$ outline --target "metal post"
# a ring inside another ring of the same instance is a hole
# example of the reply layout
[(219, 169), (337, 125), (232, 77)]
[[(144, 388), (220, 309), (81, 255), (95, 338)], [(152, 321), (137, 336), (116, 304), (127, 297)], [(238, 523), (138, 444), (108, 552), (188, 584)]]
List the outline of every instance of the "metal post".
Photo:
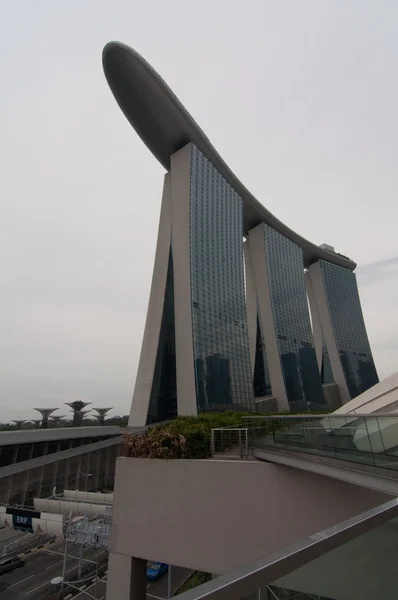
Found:
[(211, 456), (214, 456), (215, 452), (215, 442), (214, 438), (215, 436), (215, 432), (213, 428), (211, 431), (211, 444), (210, 442), (211, 449), (210, 447), (211, 452)]
[(240, 429), (238, 430), (239, 436), (239, 440), (240, 454), (241, 458), (243, 458), (243, 454), (242, 439), (242, 430)]
[(168, 568), (168, 582), (167, 595), (167, 599), (170, 599), (172, 596), (172, 583), (171, 579), (172, 575), (172, 567), (169, 563)]
[(78, 580), (80, 580), (82, 574), (83, 556), (84, 545), (83, 542), (80, 546), (79, 562), (78, 569)]
[(96, 564), (96, 569), (95, 582), (94, 595), (97, 600), (97, 589), (98, 573), (98, 561)]
[(65, 540), (65, 546), (63, 562), (62, 575), (61, 591), (63, 591), (64, 587), (64, 582), (66, 573), (67, 559), (67, 551), (68, 541), (66, 537)]

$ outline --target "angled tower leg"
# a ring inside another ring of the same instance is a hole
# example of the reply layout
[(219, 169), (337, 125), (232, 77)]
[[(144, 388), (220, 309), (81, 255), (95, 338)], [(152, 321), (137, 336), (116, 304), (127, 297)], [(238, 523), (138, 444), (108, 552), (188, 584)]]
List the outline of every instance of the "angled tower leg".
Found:
[(313, 298), (315, 302), (326, 344), (335, 382), (338, 384), (343, 404), (378, 383), (378, 379), (368, 339), (362, 312), (355, 274), (347, 269), (322, 260), (312, 264), (309, 268), (307, 277), (309, 278), (313, 292)]
[(161, 333), (167, 280), (171, 249), (171, 186), (170, 175), (168, 172), (165, 176), (157, 243), (154, 267), (146, 321), (141, 351), (134, 390), (129, 421), (129, 426), (144, 426), (147, 422), (151, 396), (155, 397), (158, 392), (154, 387), (159, 386), (159, 381), (154, 381)]
[(189, 144), (172, 155), (170, 173), (166, 176), (153, 278), (142, 349), (136, 382), (129, 425), (140, 426), (153, 422), (169, 419), (177, 415), (195, 415), (202, 411), (254, 410), (254, 401), (247, 324), (244, 281), (243, 246), (243, 200), (197, 147)]
[(272, 392), (276, 398), (279, 411), (289, 410), (296, 411), (315, 410), (320, 411), (325, 409), (325, 400), (318, 368), (310, 320), (304, 277), (304, 263), (302, 249), (295, 243), (268, 225), (263, 223), (249, 231), (249, 238), (257, 290), (260, 326), (264, 338)]
[(249, 240), (245, 243), (250, 245), (250, 251), (252, 258), (253, 269), (256, 282), (257, 295), (259, 299), (258, 314), (261, 329), (262, 330), (267, 353), (269, 373), (273, 395), (276, 399), (279, 412), (289, 411), (289, 406), (279, 354), (278, 346), (275, 331), (273, 316), (268, 272), (264, 248), (264, 236), (263, 225), (261, 224), (249, 232)]
[(191, 174), (191, 143), (171, 156), (172, 216), (172, 242), (174, 262), (174, 288), (177, 382), (178, 415), (197, 415), (197, 408), (194, 361), (192, 318), (191, 277), (190, 244), (190, 196)]

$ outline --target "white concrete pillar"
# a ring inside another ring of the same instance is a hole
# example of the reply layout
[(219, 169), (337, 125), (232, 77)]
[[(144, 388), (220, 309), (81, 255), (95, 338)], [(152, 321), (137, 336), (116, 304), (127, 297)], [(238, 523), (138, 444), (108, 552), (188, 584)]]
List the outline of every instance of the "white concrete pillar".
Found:
[(146, 575), (147, 561), (143, 559), (115, 553), (116, 552), (110, 552), (109, 556), (106, 595), (106, 600), (146, 600)]
[(173, 261), (174, 273), (175, 340), (176, 345), (177, 391), (178, 415), (197, 415), (196, 385), (195, 380), (192, 320), (191, 276), (190, 251), (190, 196), (191, 174), (191, 160), (192, 144), (188, 144), (171, 157), (171, 176), (172, 234)]

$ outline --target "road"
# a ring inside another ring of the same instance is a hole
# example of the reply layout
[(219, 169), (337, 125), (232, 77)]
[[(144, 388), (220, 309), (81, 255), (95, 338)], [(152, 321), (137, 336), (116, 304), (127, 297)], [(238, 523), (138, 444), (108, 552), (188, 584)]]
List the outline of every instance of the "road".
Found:
[[(162, 600), (167, 598), (168, 582), (168, 576), (166, 573), (159, 581), (147, 584), (147, 600)], [(74, 596), (74, 600), (92, 600), (92, 596), (98, 600), (104, 600), (106, 592), (106, 578), (102, 578), (95, 588), (95, 584), (91, 585), (80, 593), (78, 593)], [(180, 567), (173, 567), (171, 572), (172, 574), (172, 594), (176, 591), (189, 576), (192, 572), (192, 570)]]
[[(43, 600), (52, 588), (50, 581), (55, 577), (60, 576), (62, 572), (65, 541), (59, 541), (24, 556), (25, 566), (0, 577), (0, 600)], [(160, 580), (147, 585), (147, 600), (167, 599), (168, 577), (166, 573)], [(68, 544), (66, 575), (67, 580), (77, 575), (77, 571), (79, 559), (80, 545)], [(172, 593), (174, 593), (188, 577), (192, 571), (181, 567), (172, 567)], [(83, 555), (85, 561), (82, 566), (89, 566), (88, 561), (103, 562), (108, 555), (103, 549), (85, 548)], [(97, 590), (93, 584), (86, 588), (87, 592), (93, 596), (97, 595), (98, 600), (104, 599), (106, 592), (106, 575), (97, 584)], [(89, 596), (83, 591), (74, 596), (80, 600), (88, 600)]]
[[(63, 563), (64, 541), (59, 541), (24, 556), (25, 566), (0, 577), (0, 594), (1, 600), (42, 600), (52, 588), (50, 581), (55, 577), (61, 575)], [(66, 578), (69, 579), (77, 574), (80, 546), (68, 543), (68, 555), (66, 571)], [(103, 549), (85, 548), (83, 555), (83, 559), (94, 561), (105, 559), (106, 553)], [(84, 566), (89, 564), (85, 561)]]
[(26, 534), (19, 531), (14, 530), (10, 527), (0, 529), (0, 557), (6, 552), (9, 545), (20, 540), (27, 539), (30, 534)]

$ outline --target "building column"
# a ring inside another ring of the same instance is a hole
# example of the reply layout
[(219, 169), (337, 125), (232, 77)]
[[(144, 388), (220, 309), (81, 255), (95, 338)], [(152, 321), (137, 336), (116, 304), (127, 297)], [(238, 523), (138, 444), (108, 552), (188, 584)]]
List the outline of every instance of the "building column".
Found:
[(147, 561), (143, 559), (110, 552), (109, 556), (106, 595), (106, 600), (146, 600), (146, 577)]
[(189, 144), (171, 156), (172, 219), (172, 239), (174, 274), (175, 335), (177, 375), (177, 395), (178, 415), (197, 415), (196, 385), (195, 378), (192, 321), (190, 229), (190, 196), (191, 174), (191, 160), (192, 144)]

